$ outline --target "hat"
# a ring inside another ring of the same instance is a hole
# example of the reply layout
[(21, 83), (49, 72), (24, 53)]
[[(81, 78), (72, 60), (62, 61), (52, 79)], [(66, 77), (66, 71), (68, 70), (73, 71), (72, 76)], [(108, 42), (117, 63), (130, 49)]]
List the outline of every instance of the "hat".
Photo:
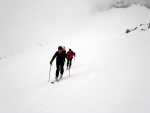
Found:
[(59, 45), (58, 50), (62, 50), (62, 46), (60, 46)]

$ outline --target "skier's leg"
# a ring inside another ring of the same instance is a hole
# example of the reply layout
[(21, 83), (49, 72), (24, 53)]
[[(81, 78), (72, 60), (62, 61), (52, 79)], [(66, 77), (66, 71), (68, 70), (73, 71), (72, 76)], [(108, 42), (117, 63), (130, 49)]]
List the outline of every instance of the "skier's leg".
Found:
[(60, 68), (59, 70), (60, 66), (59, 65), (61, 64), (57, 63), (56, 64), (56, 69), (57, 67), (56, 72), (56, 78), (58, 78), (59, 74), (59, 72)]
[(63, 62), (60, 67), (61, 67), (61, 68), (60, 74), (61, 72), (60, 80), (63, 76), (64, 70), (64, 62)]
[(69, 59), (67, 59), (67, 68), (68, 70), (69, 63)]
[(70, 68), (71, 68), (72, 63), (72, 59), (70, 59), (69, 69)]
[(72, 65), (72, 59), (70, 59), (70, 68)]

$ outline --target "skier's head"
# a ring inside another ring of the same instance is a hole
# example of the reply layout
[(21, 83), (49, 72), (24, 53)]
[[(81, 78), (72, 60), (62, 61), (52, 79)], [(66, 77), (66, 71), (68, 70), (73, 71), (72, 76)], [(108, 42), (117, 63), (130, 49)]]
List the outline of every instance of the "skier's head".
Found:
[(58, 52), (61, 53), (62, 53), (62, 47), (60, 45), (58, 48)]
[(68, 50), (71, 51), (71, 49)]

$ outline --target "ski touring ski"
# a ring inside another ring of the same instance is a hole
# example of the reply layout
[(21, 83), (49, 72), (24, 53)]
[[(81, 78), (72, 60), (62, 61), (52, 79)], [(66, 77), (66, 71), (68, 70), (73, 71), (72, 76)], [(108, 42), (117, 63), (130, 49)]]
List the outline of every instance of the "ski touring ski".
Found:
[(50, 83), (54, 84), (55, 84), (55, 83), (60, 81), (62, 78), (58, 79), (60, 80), (55, 80)]
[(54, 81), (50, 82), (53, 84), (56, 82)]
[(50, 83), (55, 84), (56, 82), (60, 82), (55, 80)]

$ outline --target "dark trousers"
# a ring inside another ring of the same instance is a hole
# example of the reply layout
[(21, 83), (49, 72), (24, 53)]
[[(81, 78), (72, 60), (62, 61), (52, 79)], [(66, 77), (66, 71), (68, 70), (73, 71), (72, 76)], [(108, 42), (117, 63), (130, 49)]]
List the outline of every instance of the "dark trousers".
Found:
[(57, 67), (56, 72), (56, 77), (60, 76), (59, 75), (59, 70), (62, 76), (64, 72), (64, 62), (59, 63), (61, 62), (57, 62), (56, 65), (56, 69)]
[(72, 59), (67, 59), (67, 68), (69, 65), (69, 69), (71, 67), (72, 63)]

